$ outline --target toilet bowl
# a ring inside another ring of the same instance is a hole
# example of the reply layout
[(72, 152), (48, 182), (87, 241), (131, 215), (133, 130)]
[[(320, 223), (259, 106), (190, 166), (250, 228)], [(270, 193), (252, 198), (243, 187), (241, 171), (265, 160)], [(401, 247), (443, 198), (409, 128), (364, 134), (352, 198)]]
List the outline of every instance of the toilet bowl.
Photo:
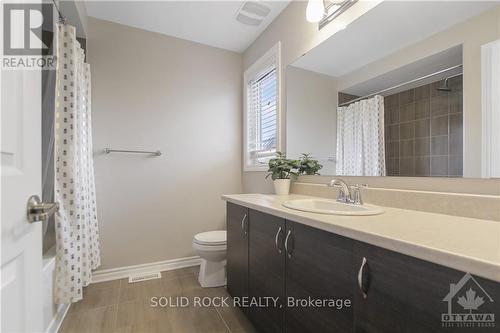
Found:
[(192, 245), (197, 254), (201, 257), (202, 261), (200, 268), (198, 280), (202, 287), (217, 287), (226, 285), (226, 231), (212, 231), (196, 234), (193, 238)]

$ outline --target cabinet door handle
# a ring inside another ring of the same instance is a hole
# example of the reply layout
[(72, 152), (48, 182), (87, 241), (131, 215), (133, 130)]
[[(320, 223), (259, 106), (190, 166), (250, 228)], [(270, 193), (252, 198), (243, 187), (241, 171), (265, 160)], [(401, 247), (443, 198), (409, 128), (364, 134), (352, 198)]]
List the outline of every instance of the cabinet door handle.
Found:
[(245, 222), (247, 218), (247, 214), (245, 213), (241, 221), (241, 228), (244, 234), (246, 235), (247, 233), (247, 228), (245, 226)]
[(367, 261), (365, 257), (363, 257), (361, 266), (360, 267), (358, 273), (358, 286), (361, 292), (364, 299), (366, 299), (367, 298), (368, 286), (364, 286), (363, 280), (364, 274), (364, 268), (367, 263)]
[(288, 242), (291, 235), (291, 230), (289, 230), (285, 239), (285, 250), (289, 258), (293, 257), (292, 256), (293, 248), (293, 246), (289, 246)]
[(280, 247), (278, 243), (280, 233), (282, 232), (282, 227), (280, 226), (275, 236), (275, 245), (278, 252), (280, 254), (282, 253), (282, 249)]

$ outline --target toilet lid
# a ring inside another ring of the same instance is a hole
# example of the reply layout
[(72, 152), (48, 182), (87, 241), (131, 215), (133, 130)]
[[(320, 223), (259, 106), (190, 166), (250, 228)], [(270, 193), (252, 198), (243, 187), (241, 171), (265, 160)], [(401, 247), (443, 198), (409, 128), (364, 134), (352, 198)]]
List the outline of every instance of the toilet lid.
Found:
[(222, 230), (218, 231), (212, 231), (200, 233), (195, 235), (194, 238), (194, 242), (195, 242), (202, 245), (219, 245), (226, 244), (226, 232), (225, 230)]

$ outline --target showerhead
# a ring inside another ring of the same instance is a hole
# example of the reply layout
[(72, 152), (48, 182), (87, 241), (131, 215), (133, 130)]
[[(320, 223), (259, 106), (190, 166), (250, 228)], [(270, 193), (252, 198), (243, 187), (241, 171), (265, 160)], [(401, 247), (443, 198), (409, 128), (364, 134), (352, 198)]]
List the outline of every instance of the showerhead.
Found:
[(453, 89), (449, 88), (448, 83), (449, 78), (446, 78), (444, 81), (443, 85), (437, 88), (436, 89), (436, 90), (444, 92), (451, 92), (452, 90)]

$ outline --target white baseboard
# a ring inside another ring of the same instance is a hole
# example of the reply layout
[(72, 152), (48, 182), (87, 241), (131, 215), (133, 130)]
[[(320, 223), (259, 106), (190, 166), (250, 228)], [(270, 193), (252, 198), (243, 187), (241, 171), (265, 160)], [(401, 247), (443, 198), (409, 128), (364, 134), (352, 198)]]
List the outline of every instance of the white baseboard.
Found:
[(131, 266), (120, 267), (111, 269), (99, 270), (92, 273), (92, 283), (95, 283), (127, 278), (132, 275), (161, 271), (165, 271), (200, 265), (202, 259), (198, 256), (192, 256), (194, 257), (189, 257), (174, 259)]
[(61, 304), (58, 309), (57, 312), (50, 323), (45, 332), (46, 333), (56, 333), (58, 332), (65, 317), (70, 307), (70, 304)]

